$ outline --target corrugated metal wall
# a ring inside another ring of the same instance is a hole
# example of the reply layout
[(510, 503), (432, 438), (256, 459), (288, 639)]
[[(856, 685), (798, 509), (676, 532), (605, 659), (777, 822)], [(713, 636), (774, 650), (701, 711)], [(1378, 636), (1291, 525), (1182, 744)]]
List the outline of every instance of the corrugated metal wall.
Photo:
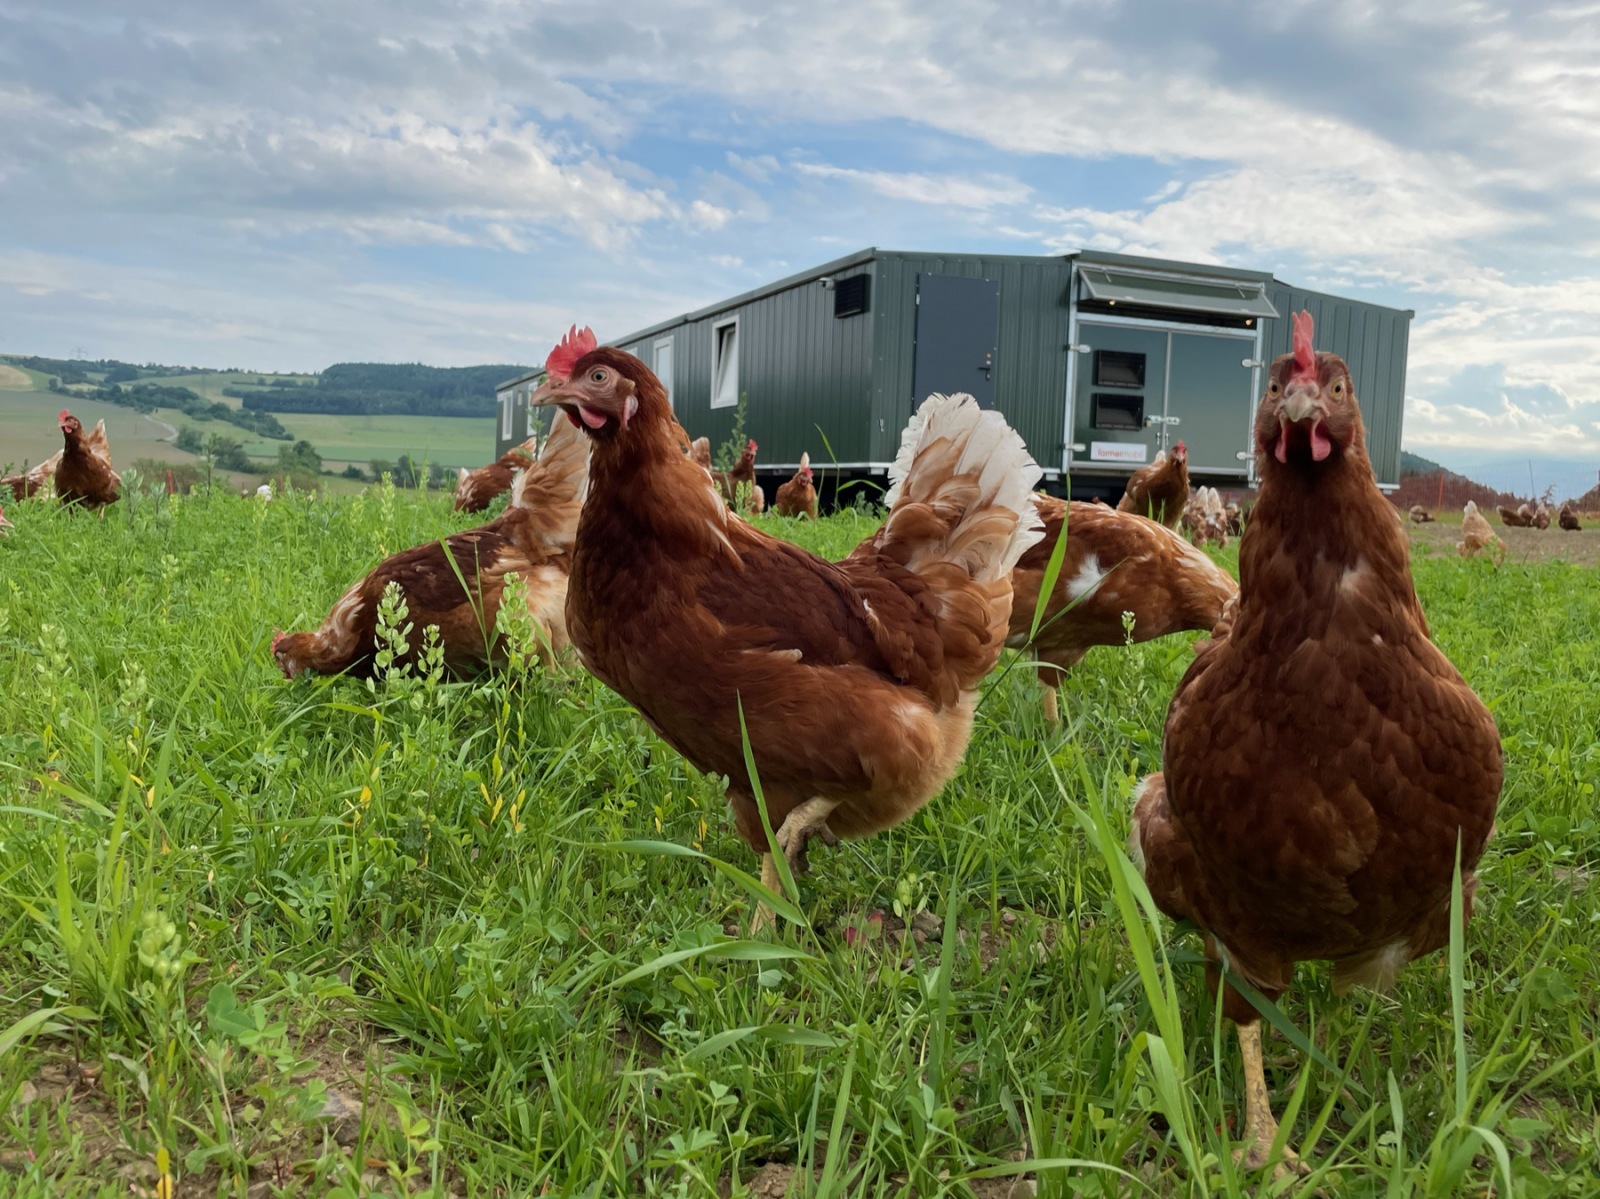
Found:
[(1291, 314), (1304, 309), (1313, 314), (1316, 349), (1339, 354), (1351, 371), (1367, 434), (1368, 452), (1379, 484), (1398, 485), (1410, 317), (1408, 312), (1370, 305), (1286, 285), (1275, 280), (1268, 285), (1268, 293), (1281, 318), (1263, 322), (1263, 359), (1268, 362), (1292, 349)]
[(995, 375), (995, 406), (1021, 434), (1037, 461), (1048, 469), (1058, 468), (1062, 460), (1066, 396), (1071, 262), (1065, 258), (950, 256), (879, 253), (873, 301), (876, 318), (871, 436), (875, 461), (891, 461), (898, 448), (900, 433), (920, 397), (913, 397), (917, 278), (922, 273), (989, 279), (1000, 284), (999, 325)]
[[(809, 452), (814, 465), (868, 461), (873, 326), (879, 302), (875, 284), (867, 313), (837, 319), (833, 314), (835, 293), (812, 280), (734, 308), (655, 333), (638, 343), (646, 348), (668, 334), (674, 337), (674, 408), (690, 437), (709, 436), (714, 452), (730, 434), (736, 412), (734, 407), (711, 409), (713, 327), (736, 315), (739, 321), (739, 390), (747, 397), (746, 432), (759, 442), (758, 467), (797, 463), (802, 451)], [(872, 271), (870, 261), (837, 272), (835, 280)], [(632, 351), (634, 342), (618, 342)]]

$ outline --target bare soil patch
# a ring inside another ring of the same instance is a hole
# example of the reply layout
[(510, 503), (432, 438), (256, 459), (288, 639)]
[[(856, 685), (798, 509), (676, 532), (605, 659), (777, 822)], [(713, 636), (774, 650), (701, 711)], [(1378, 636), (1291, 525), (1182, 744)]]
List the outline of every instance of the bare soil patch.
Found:
[[(1495, 525), (1495, 532), (1506, 542), (1508, 563), (1539, 562), (1561, 559), (1592, 566), (1600, 562), (1600, 523), (1586, 525), (1576, 532), (1557, 529), (1511, 528)], [(1455, 544), (1461, 540), (1461, 525), (1441, 522), (1417, 526), (1408, 524), (1415, 553), (1428, 553), (1435, 556), (1454, 556), (1457, 552)]]

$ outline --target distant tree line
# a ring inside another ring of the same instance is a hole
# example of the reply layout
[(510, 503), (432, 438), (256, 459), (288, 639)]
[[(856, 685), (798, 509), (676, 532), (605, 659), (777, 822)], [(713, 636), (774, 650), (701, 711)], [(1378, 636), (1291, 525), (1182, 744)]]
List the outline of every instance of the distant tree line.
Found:
[(223, 394), (242, 400), (246, 410), (283, 413), (353, 415), (419, 415), (465, 417), (492, 417), (495, 413), (495, 386), (525, 372), (527, 368), (513, 365), (494, 365), (457, 368), (440, 368), (411, 364), (342, 363), (324, 369), (313, 387), (273, 386), (262, 388), (229, 387)]
[(141, 366), (112, 359), (57, 359), (39, 356), (20, 356), (6, 355), (4, 361), (55, 377), (63, 385), (91, 383), (90, 373), (103, 374), (102, 384), (129, 382), (148, 376), (168, 376), (210, 373), (210, 368), (187, 366), (173, 366), (151, 363)]
[(147, 413), (157, 408), (172, 408), (197, 421), (218, 421), (232, 424), (264, 438), (287, 441), (292, 439), (291, 435), (271, 413), (232, 408), (224, 403), (208, 401), (189, 388), (144, 383), (125, 388), (118, 384), (98, 387), (92, 392), (74, 394)]

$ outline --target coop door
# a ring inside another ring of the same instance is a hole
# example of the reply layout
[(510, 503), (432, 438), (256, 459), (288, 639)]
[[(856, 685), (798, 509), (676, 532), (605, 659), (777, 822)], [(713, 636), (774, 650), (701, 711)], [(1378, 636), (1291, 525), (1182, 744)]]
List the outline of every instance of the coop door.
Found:
[(1135, 469), (1150, 462), (1163, 447), (1167, 346), (1166, 333), (1137, 328), (1084, 321), (1079, 324), (1079, 343), (1088, 348), (1076, 360), (1071, 465), (1110, 469)]
[(925, 274), (919, 275), (913, 396), (914, 407), (932, 394), (964, 392), (973, 395), (984, 409), (994, 407), (999, 298), (999, 283), (983, 279)]
[(1244, 337), (1228, 334), (1171, 333), (1171, 369), (1166, 412), (1176, 423), (1168, 426), (1169, 441), (1183, 440), (1188, 448), (1190, 473), (1246, 475), (1254, 408), (1251, 361), (1255, 343), (1254, 336)]

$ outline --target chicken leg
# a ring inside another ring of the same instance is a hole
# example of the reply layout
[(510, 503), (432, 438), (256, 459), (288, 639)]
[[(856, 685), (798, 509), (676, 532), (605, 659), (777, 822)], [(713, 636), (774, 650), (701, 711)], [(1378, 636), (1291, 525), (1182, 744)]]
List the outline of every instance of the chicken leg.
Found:
[[(1249, 1169), (1259, 1169), (1267, 1164), (1272, 1146), (1279, 1133), (1279, 1127), (1272, 1113), (1265, 1077), (1260, 1023), (1258, 1019), (1248, 1024), (1235, 1024), (1244, 1067), (1246, 1120), (1242, 1145), (1235, 1153), (1236, 1160)], [(1276, 1178), (1286, 1177), (1289, 1172), (1308, 1173), (1309, 1169), (1286, 1143), (1281, 1150), (1281, 1159), (1273, 1170)]]
[(1056, 687), (1041, 680), (1042, 694), (1045, 719), (1049, 724), (1054, 725), (1059, 723), (1058, 695)]
[[(817, 797), (791, 810), (775, 834), (778, 845), (794, 874), (804, 873), (807, 867), (805, 846), (811, 837), (820, 836), (826, 844), (835, 845), (838, 839), (827, 826), (827, 818), (838, 805), (838, 801)], [(761, 883), (770, 890), (782, 895), (782, 882), (771, 852), (762, 855)], [(763, 903), (752, 918), (751, 932), (755, 933), (776, 924), (776, 913)]]

